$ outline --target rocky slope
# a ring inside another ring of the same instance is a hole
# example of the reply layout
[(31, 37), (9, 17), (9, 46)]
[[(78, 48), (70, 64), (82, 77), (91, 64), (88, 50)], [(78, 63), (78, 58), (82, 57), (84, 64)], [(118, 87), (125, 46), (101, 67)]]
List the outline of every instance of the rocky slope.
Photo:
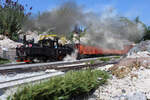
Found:
[(150, 41), (144, 41), (136, 45), (129, 51), (126, 57), (117, 64), (114, 65), (108, 69), (107, 69), (111, 74), (112, 75), (107, 84), (98, 88), (93, 95), (97, 98), (92, 98), (95, 100), (149, 100), (150, 98)]

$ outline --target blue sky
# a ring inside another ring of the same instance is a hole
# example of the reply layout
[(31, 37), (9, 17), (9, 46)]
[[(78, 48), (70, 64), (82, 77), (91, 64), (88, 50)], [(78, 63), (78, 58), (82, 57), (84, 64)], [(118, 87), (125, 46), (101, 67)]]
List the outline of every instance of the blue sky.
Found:
[[(83, 6), (84, 10), (91, 11), (99, 13), (101, 13), (102, 10), (107, 7), (113, 7), (119, 15), (128, 17), (128, 18), (132, 19), (139, 15), (140, 19), (141, 20), (145, 23), (145, 24), (150, 25), (150, 10), (149, 12), (150, 6), (150, 0), (73, 0), (71, 1), (75, 1), (78, 5)], [(65, 1), (70, 1), (68, 0), (18, 0), (22, 3), (25, 4), (27, 4), (33, 7), (32, 12), (32, 13), (37, 14), (35, 13), (51, 10), (56, 7), (60, 5)]]

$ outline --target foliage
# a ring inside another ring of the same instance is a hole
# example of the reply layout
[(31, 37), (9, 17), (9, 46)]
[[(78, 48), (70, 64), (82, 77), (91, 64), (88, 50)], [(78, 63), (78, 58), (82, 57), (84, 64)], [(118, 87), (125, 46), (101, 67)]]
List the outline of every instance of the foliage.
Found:
[(150, 40), (150, 26), (146, 26), (146, 24), (145, 24), (141, 21), (140, 20), (138, 15), (135, 19), (135, 22), (138, 23), (142, 24), (142, 25), (144, 28), (144, 35), (142, 39), (140, 40)]
[(141, 23), (143, 25), (144, 29), (144, 35), (142, 39), (143, 40), (149, 40), (150, 38), (150, 26), (146, 26), (143, 22), (139, 20), (139, 17), (136, 17), (135, 19), (136, 23)]
[(18, 91), (13, 95), (11, 100), (69, 100), (73, 98), (74, 97), (82, 95), (88, 93), (92, 90), (97, 88), (100, 85), (104, 84), (107, 80), (109, 77), (109, 76), (106, 72), (98, 70), (94, 70), (86, 69), (88, 70), (73, 71), (67, 72), (64, 76), (60, 76), (54, 77), (49, 80), (45, 82), (41, 82), (40, 84), (30, 85), (31, 86), (26, 86), (22, 89), (18, 89)]
[(110, 58), (112, 57), (101, 57), (97, 60), (106, 62), (112, 60), (112, 58), (117, 59), (121, 58), (119, 57), (121, 56), (113, 56), (115, 57)]
[(112, 59), (108, 57), (103, 57), (98, 59), (101, 61), (110, 61)]
[(121, 17), (120, 20), (121, 21), (125, 23), (125, 24), (130, 26), (130, 28), (133, 28), (137, 34), (132, 34), (135, 36), (129, 36), (133, 38), (128, 39), (131, 40), (129, 39), (134, 40), (135, 43), (139, 43), (143, 38), (144, 37), (138, 34), (139, 33), (138, 30), (142, 32), (143, 34), (141, 35), (144, 35), (146, 31), (147, 27), (142, 21), (141, 22), (138, 15), (134, 20), (135, 21), (132, 21), (129, 19), (125, 17)]
[(95, 64), (95, 60), (89, 60), (91, 61), (87, 61), (86, 64), (89, 69), (91, 69), (94, 64)]
[(112, 58), (118, 59), (122, 56), (116, 56)]
[[(9, 38), (14, 40), (18, 40), (18, 34), (17, 34), (18, 32), (22, 27), (24, 20), (28, 18), (26, 17), (32, 13), (27, 13), (26, 15), (24, 6), (18, 3), (18, 0), (17, 1), (7, 0), (1, 0), (0, 7), (0, 34), (2, 34), (9, 37)], [(31, 7), (30, 9), (32, 9)]]
[(86, 33), (86, 29), (82, 28), (77, 25), (76, 25), (73, 30), (73, 31), (68, 33), (66, 37), (67, 39), (73, 41), (74, 35), (74, 34), (78, 34), (78, 37), (77, 35), (76, 40), (80, 40), (81, 37), (85, 37), (84, 36)]
[(10, 61), (6, 59), (0, 58), (0, 64), (5, 64), (10, 62)]
[(144, 40), (150, 40), (150, 27), (149, 25), (146, 29), (143, 39)]

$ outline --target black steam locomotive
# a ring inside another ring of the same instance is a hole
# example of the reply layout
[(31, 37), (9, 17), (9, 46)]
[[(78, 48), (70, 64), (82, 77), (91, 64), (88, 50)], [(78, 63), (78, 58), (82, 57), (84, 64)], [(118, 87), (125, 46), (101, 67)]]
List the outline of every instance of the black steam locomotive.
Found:
[(16, 61), (19, 62), (27, 62), (25, 63), (34, 62), (41, 62), (54, 61), (58, 61), (63, 60), (63, 59), (66, 55), (70, 55), (74, 50), (72, 45), (67, 45), (69, 44), (63, 45), (58, 42), (60, 38), (56, 36), (50, 36), (54, 38), (53, 39), (47, 38), (49, 39), (44, 38), (38, 41), (38, 43), (34, 43), (34, 40), (26, 41), (26, 36), (24, 36), (23, 43), (23, 45), (19, 46), (17, 46), (16, 51)]

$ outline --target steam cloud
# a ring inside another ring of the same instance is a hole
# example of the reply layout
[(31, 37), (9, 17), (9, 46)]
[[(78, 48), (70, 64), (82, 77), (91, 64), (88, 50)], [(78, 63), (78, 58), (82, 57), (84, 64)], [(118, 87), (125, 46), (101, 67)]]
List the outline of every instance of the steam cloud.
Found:
[(110, 8), (103, 12), (101, 16), (100, 16), (93, 14), (89, 14), (89, 15), (86, 19), (86, 25), (88, 25), (87, 33), (84, 38), (82, 42), (86, 44), (88, 43), (89, 44), (99, 46), (105, 48), (110, 48), (117, 49), (115, 48), (122, 49), (124, 45), (128, 44), (130, 42), (135, 42), (141, 40), (144, 34), (144, 28), (142, 24), (138, 22), (130, 21), (127, 19), (123, 17), (118, 16), (120, 15), (115, 14), (115, 11), (111, 8)]
[(143, 37), (144, 29), (141, 23), (138, 23), (134, 21), (131, 21), (116, 14), (114, 9), (110, 8), (106, 10), (100, 15), (97, 14), (92, 12), (84, 12), (83, 8), (77, 5), (76, 3), (72, 2), (65, 2), (59, 7), (51, 11), (42, 13), (39, 17), (33, 20), (32, 19), (32, 23), (29, 23), (36, 29), (44, 32), (45, 31), (53, 30), (53, 32), (63, 34), (68, 35), (68, 33), (72, 31), (75, 25), (82, 25), (87, 28), (86, 33), (86, 34), (82, 39), (81, 37), (81, 42), (85, 44), (89, 44), (102, 47), (105, 48), (122, 48), (125, 43), (130, 42), (134, 42), (139, 40)]

